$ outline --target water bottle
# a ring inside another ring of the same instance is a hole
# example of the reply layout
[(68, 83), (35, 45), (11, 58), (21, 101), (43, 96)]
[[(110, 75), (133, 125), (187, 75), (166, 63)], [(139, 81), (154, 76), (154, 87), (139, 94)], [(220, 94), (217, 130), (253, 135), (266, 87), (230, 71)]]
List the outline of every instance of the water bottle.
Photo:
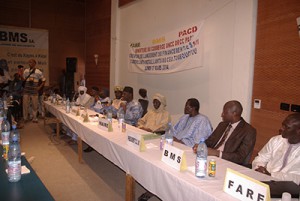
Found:
[(18, 139), (19, 139), (17, 132), (12, 132), (11, 140), (10, 142), (8, 156), (8, 178), (9, 182), (16, 182), (20, 180), (21, 178), (21, 152), (19, 143)]
[(4, 116), (4, 111), (2, 106), (2, 109), (0, 105), (0, 107), (0, 126), (1, 126)]
[(0, 98), (0, 108), (4, 109), (4, 103), (2, 98)]
[(15, 141), (19, 143), (20, 143), (20, 135), (17, 129), (15, 128), (17, 128), (15, 124), (13, 124), (12, 127), (12, 129), (10, 133), (10, 142)]
[(173, 127), (171, 123), (169, 121), (168, 126), (168, 127), (165, 133), (165, 139), (167, 144), (173, 145), (173, 135), (174, 137)]
[(2, 138), (3, 152), (3, 157), (6, 161), (8, 158), (9, 144), (10, 128), (10, 124), (6, 118), (6, 117), (4, 114), (3, 120), (1, 125), (1, 129), (2, 133), (1, 134)]
[(7, 101), (7, 97), (6, 93), (4, 93), (3, 98), (3, 106), (6, 111), (8, 108)]
[(112, 122), (112, 110), (109, 108), (107, 112), (108, 127), (108, 132), (112, 132), (113, 131)]
[(71, 107), (71, 103), (70, 105), (69, 97), (66, 102), (66, 113), (70, 113)]
[(66, 103), (66, 95), (64, 93), (63, 98), (63, 105), (67, 104)]
[(199, 178), (204, 178), (206, 176), (207, 168), (207, 156), (208, 152), (207, 147), (205, 143), (205, 139), (203, 138), (201, 138), (200, 142), (197, 149), (195, 164), (195, 176)]
[(118, 111), (117, 115), (118, 119), (118, 128), (121, 129), (122, 129), (122, 125), (124, 121), (124, 113), (123, 108), (120, 108)]
[(51, 103), (54, 104), (56, 103), (56, 94), (54, 92), (52, 95)]

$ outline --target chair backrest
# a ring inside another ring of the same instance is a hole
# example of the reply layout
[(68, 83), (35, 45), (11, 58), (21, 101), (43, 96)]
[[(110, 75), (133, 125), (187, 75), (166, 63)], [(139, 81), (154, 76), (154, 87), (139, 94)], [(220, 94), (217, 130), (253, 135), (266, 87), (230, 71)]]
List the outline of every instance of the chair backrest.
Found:
[(143, 111), (142, 117), (147, 113), (147, 109), (148, 107), (149, 101), (144, 99), (140, 99), (137, 101), (139, 101), (142, 107)]
[(249, 153), (245, 159), (242, 165), (246, 167), (251, 168), (252, 165), (251, 164), (250, 162), (249, 164), (253, 151), (252, 149), (250, 153), (249, 151)]

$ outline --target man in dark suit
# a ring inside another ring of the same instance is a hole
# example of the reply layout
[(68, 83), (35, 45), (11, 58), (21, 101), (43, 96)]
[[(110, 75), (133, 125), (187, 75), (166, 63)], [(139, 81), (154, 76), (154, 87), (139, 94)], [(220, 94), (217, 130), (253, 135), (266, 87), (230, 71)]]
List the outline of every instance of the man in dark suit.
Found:
[[(226, 160), (239, 164), (244, 165), (248, 164), (255, 145), (256, 139), (256, 129), (246, 122), (241, 116), (243, 109), (241, 103), (237, 101), (233, 100), (228, 102), (224, 105), (222, 114), (221, 116), (223, 120), (217, 127), (210, 136), (205, 142), (208, 147), (208, 155), (220, 157)], [(196, 152), (198, 145), (193, 146), (194, 152)]]

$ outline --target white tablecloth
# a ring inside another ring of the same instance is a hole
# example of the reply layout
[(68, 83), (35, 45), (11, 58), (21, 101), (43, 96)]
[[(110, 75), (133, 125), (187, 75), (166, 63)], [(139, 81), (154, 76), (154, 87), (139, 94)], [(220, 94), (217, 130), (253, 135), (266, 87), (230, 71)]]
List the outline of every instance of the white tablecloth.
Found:
[[(231, 201), (238, 200), (222, 191), (226, 169), (230, 168), (244, 174), (259, 180), (268, 180), (275, 179), (268, 176), (244, 167), (216, 157), (208, 157), (208, 159), (215, 158), (217, 166), (216, 177), (207, 177), (203, 179), (196, 178), (193, 172), (189, 170), (180, 172), (167, 165), (161, 161), (162, 152), (159, 148), (159, 139), (147, 140), (145, 145), (157, 145), (148, 149), (144, 152), (138, 152), (126, 144), (126, 134), (121, 132), (115, 119), (113, 122), (113, 132), (108, 132), (99, 128), (95, 122), (83, 123), (83, 118), (70, 113), (66, 114), (64, 107), (60, 106), (55, 106), (46, 100), (45, 105), (46, 109), (54, 115), (63, 123), (80, 136), (80, 138), (113, 163), (132, 176), (138, 182), (151, 192), (155, 194), (163, 200), (178, 201), (196, 200), (211, 201)], [(187, 158), (187, 164), (190, 169), (194, 168), (195, 155), (189, 147), (175, 142), (174, 146), (184, 150)], [(141, 133), (147, 133), (137, 128), (127, 125), (127, 129), (137, 131)], [(96, 112), (88, 110), (89, 115)]]

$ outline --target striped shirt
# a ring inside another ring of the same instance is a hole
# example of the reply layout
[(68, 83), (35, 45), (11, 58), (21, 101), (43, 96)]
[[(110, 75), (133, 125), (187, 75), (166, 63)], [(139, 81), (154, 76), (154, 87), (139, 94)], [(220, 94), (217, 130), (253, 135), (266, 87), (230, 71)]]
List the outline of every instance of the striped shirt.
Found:
[[(38, 95), (39, 80), (40, 81), (44, 82), (46, 80), (42, 73), (40, 69), (34, 68), (36, 69), (25, 69), (23, 75), (24, 79), (28, 78), (25, 83), (24, 92), (24, 94), (34, 95)], [(31, 73), (33, 74), (30, 74)]]

